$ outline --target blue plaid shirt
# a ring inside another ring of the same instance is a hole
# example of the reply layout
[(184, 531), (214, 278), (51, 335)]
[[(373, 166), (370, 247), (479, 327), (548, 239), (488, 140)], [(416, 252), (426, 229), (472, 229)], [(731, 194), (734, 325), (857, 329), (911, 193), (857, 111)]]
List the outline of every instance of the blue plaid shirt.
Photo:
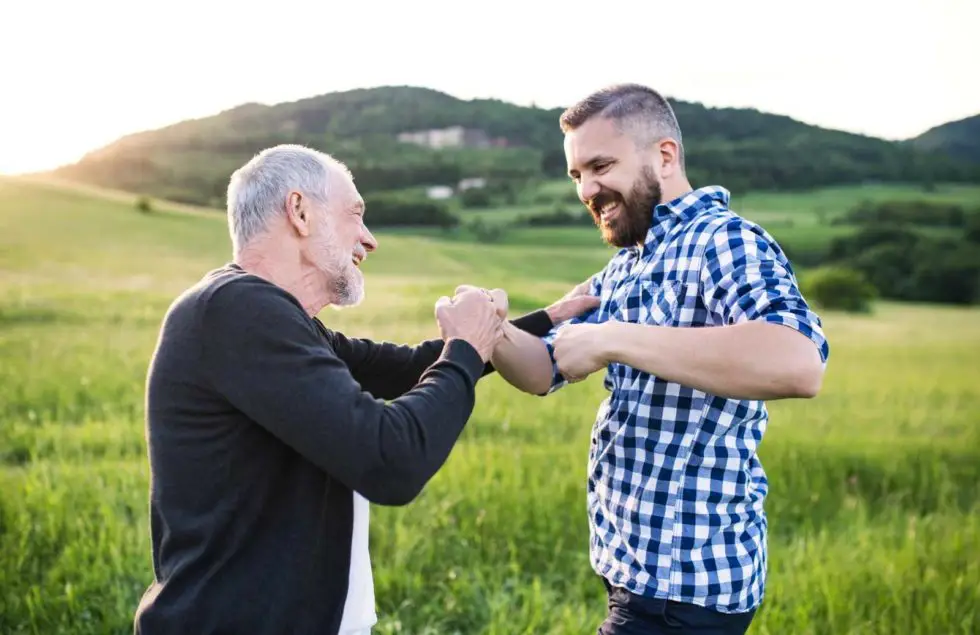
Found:
[[(766, 572), (766, 516), (762, 505), (768, 489), (766, 475), (756, 453), (768, 423), (764, 401), (724, 399), (615, 363), (608, 366), (603, 384), (611, 393), (599, 408), (589, 449), (587, 500), (593, 569), (612, 583), (638, 594), (703, 605), (725, 613), (749, 611), (762, 601)], [(644, 246), (621, 249), (591, 281), (591, 293), (602, 298), (597, 310), (557, 326), (543, 338), (554, 361), (553, 339), (565, 324), (610, 320), (688, 328), (761, 320), (795, 329), (813, 340), (825, 365), (829, 352), (819, 317), (806, 304), (787, 258), (768, 232), (728, 210), (729, 191), (712, 185), (656, 207)], [(567, 383), (555, 366), (551, 393)]]

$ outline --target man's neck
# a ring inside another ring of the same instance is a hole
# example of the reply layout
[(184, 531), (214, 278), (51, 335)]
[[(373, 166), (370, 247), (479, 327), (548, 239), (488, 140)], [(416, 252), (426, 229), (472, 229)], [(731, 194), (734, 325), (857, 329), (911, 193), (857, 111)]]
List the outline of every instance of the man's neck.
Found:
[(323, 275), (311, 266), (303, 262), (298, 253), (277, 253), (260, 243), (245, 248), (234, 257), (234, 262), (245, 271), (264, 279), (284, 289), (296, 298), (310, 317), (316, 316), (330, 301), (329, 294), (323, 286)]
[[(687, 179), (683, 177), (669, 182), (664, 182), (661, 186), (661, 195), (660, 200), (661, 204), (666, 204), (694, 190)], [(643, 233), (645, 234), (637, 241), (635, 246), (642, 250), (647, 240), (647, 233)]]
[(687, 178), (682, 177), (669, 182), (665, 182), (662, 187), (662, 202), (667, 203), (687, 194), (693, 190), (693, 188)]

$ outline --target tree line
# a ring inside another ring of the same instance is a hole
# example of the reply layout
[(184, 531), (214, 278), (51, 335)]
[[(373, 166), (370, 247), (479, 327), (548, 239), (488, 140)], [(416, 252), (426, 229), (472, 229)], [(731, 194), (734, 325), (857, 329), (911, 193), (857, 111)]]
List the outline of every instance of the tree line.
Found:
[(879, 203), (864, 203), (849, 212), (840, 222), (850, 222), (858, 228), (854, 233), (833, 239), (827, 251), (826, 265), (855, 271), (883, 298), (905, 301), (945, 303), (962, 305), (980, 303), (980, 208), (966, 208), (958, 205), (920, 201), (887, 201)]
[[(165, 128), (127, 136), (56, 172), (62, 177), (180, 202), (221, 207), (230, 172), (263, 148), (280, 143), (299, 143), (327, 151), (349, 164), (363, 192), (380, 192), (426, 185), (455, 185), (464, 178), (481, 177), (518, 186), (526, 181), (564, 177), (566, 165), (558, 119), (562, 109), (523, 107), (497, 100), (460, 100), (437, 91), (413, 87), (388, 87), (332, 93), (277, 106), (249, 104), (206, 118), (182, 122)], [(688, 170), (692, 182), (721, 184), (738, 193), (748, 190), (802, 190), (821, 186), (881, 182), (928, 184), (944, 182), (980, 182), (980, 163), (951, 157), (941, 146), (925, 148), (806, 125), (790, 118), (747, 109), (708, 108), (696, 103), (672, 100), (683, 131)], [(397, 140), (400, 132), (448, 128), (452, 125), (477, 130), (486, 136), (488, 147), (429, 148)]]

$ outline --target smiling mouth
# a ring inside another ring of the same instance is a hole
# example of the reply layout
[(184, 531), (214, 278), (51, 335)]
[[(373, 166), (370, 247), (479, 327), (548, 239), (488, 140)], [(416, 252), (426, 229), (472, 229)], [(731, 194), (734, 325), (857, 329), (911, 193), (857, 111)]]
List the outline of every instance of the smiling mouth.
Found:
[(608, 223), (617, 216), (620, 207), (618, 201), (611, 201), (603, 205), (599, 210), (599, 217), (604, 223)]
[(351, 260), (355, 267), (359, 267), (365, 258), (366, 257), (358, 254), (352, 254), (352, 256)]

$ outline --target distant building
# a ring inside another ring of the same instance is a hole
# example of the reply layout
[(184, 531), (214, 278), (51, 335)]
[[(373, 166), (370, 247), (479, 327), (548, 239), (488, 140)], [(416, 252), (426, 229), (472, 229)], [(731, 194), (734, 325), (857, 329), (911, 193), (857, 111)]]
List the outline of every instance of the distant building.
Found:
[(453, 188), (449, 186), (431, 186), (426, 188), (426, 194), (429, 199), (443, 200), (453, 197)]
[(466, 128), (459, 126), (453, 126), (447, 128), (405, 132), (399, 133), (397, 137), (400, 142), (411, 143), (435, 149), (456, 147), (487, 148), (493, 145), (500, 145), (500, 140), (496, 139), (492, 141), (483, 130)]

